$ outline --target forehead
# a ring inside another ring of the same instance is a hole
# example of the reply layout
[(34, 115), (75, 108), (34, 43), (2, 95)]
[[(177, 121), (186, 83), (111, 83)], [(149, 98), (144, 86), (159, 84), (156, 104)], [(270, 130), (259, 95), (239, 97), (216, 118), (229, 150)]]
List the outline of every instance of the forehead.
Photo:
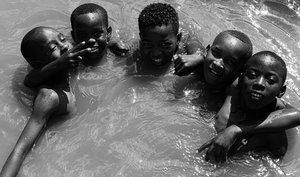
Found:
[(57, 38), (57, 37), (60, 33), (52, 29), (46, 28), (47, 29), (43, 29), (37, 32), (34, 39), (35, 44), (39, 46), (44, 47), (51, 41)]
[(144, 39), (151, 40), (167, 38), (176, 38), (176, 34), (174, 33), (173, 28), (171, 24), (167, 24), (169, 25), (164, 25), (152, 27), (148, 27), (141, 29), (140, 34), (141, 38)]
[(214, 41), (212, 47), (216, 47), (220, 48), (229, 55), (234, 56), (238, 59), (239, 59), (245, 55), (248, 51), (249, 50), (247, 45), (243, 42), (237, 38), (229, 34), (226, 33), (216, 37), (218, 38), (216, 38)]
[(246, 70), (253, 69), (260, 70), (258, 71), (272, 73), (281, 77), (282, 79), (284, 76), (284, 70), (282, 64), (277, 60), (271, 56), (261, 55), (259, 56), (251, 57), (247, 63), (246, 66)]
[(77, 27), (75, 28), (86, 27), (97, 25), (105, 26), (104, 22), (104, 18), (101, 13), (94, 12), (92, 13), (81, 14), (75, 17), (74, 20), (74, 25)]

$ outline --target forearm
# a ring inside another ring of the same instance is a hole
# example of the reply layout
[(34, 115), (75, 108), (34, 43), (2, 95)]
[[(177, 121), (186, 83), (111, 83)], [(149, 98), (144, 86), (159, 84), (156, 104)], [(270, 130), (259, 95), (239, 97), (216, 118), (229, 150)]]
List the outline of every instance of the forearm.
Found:
[(26, 76), (24, 81), (24, 85), (28, 87), (33, 88), (37, 87), (41, 85), (48, 80), (54, 76), (57, 72), (61, 71), (61, 67), (60, 67), (58, 62), (54, 61), (55, 62), (52, 62), (39, 69), (35, 69), (29, 72)]
[(256, 133), (269, 132), (281, 131), (298, 126), (299, 124), (300, 126), (300, 113), (297, 109), (291, 108), (287, 108), (289, 109), (284, 109), (272, 112), (263, 122), (257, 123), (245, 123), (235, 125), (238, 126), (240, 130), (239, 133), (241, 135), (252, 134)]

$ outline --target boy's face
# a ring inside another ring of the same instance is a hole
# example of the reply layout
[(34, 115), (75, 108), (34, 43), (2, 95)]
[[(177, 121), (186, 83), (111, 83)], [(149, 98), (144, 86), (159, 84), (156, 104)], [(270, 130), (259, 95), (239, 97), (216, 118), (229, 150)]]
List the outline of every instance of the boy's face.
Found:
[(72, 28), (72, 36), (75, 42), (78, 43), (83, 41), (87, 41), (92, 38), (96, 41), (92, 47), (91, 46), (92, 50), (89, 54), (87, 54), (88, 59), (99, 59), (102, 55), (106, 47), (111, 35), (111, 27), (107, 28), (107, 27), (104, 22), (103, 16), (99, 13), (86, 13), (88, 14), (83, 14), (76, 17), (75, 17)]
[(140, 47), (141, 55), (142, 59), (156, 66), (161, 66), (171, 62), (172, 59), (177, 49), (179, 40), (180, 40), (180, 35), (178, 35), (174, 34), (173, 28), (171, 24), (167, 24), (169, 25), (156, 26), (153, 28), (149, 28), (141, 29), (140, 34)]
[(243, 58), (248, 50), (248, 47), (241, 41), (237, 38), (231, 35), (225, 33), (225, 34), (216, 38), (212, 46), (208, 48), (207, 54), (204, 61), (204, 76), (206, 83), (211, 86), (218, 87), (224, 87), (230, 81), (234, 80), (234, 77), (241, 71), (243, 60)]
[(241, 78), (240, 82), (241, 90), (242, 97), (247, 107), (251, 109), (258, 109), (268, 105), (278, 96), (282, 96), (285, 90), (285, 86), (283, 86), (283, 77), (282, 67), (280, 63), (273, 58), (269, 56), (259, 56), (254, 58), (250, 58), (250, 59), (246, 65), (246, 69), (244, 74)]
[(34, 47), (36, 48), (35, 52), (35, 57), (39, 59), (40, 60), (35, 61), (37, 64), (42, 66), (51, 62), (59, 58), (67, 51), (73, 47), (71, 43), (67, 40), (66, 39), (64, 35), (53, 29), (47, 28), (45, 28), (37, 33), (34, 39), (35, 41), (35, 45)]

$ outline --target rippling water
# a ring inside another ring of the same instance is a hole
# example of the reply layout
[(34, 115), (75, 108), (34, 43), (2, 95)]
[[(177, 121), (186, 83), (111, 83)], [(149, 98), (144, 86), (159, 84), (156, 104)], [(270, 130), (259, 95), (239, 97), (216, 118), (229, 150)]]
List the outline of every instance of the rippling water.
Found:
[[(289, 131), (289, 149), (285, 157), (281, 161), (272, 159), (266, 154), (247, 153), (241, 156), (235, 156), (223, 165), (216, 166), (204, 161), (203, 154), (196, 155), (195, 150), (203, 143), (214, 136), (213, 117), (222, 101), (218, 95), (212, 95), (205, 90), (205, 86), (200, 82), (187, 81), (188, 78), (179, 78), (170, 73), (159, 78), (147, 76), (124, 76), (124, 71), (122, 67), (122, 59), (109, 54), (107, 63), (99, 67), (82, 69), (74, 80), (73, 88), (77, 97), (78, 115), (53, 121), (24, 161), (19, 176), (33, 177), (48, 176), (76, 176), (85, 177), (130, 176), (136, 177), (143, 176), (239, 176), (300, 176), (300, 155), (299, 130), (295, 129)], [(248, 34), (254, 45), (254, 53), (263, 50), (272, 50), (279, 54), (286, 61), (289, 73), (287, 81), (288, 89), (283, 99), (296, 107), (300, 108), (300, 82), (299, 78), (300, 50), (300, 1), (270, 0), (266, 1), (260, 0), (249, 1), (235, 0), (167, 0), (162, 2), (171, 3), (178, 11), (182, 27), (192, 28), (204, 45), (210, 44), (216, 35), (220, 32), (227, 29), (235, 29), (240, 30)], [(0, 71), (1, 75), (0, 82), (0, 166), (1, 168), (26, 123), (31, 110), (33, 93), (22, 85), (24, 76), (27, 72), (27, 66), (19, 50), (20, 42), (25, 33), (36, 26), (44, 25), (55, 27), (68, 35), (70, 28), (69, 16), (74, 8), (88, 1), (78, 0), (57, 0), (53, 1), (43, 0), (0, 0)], [(107, 9), (109, 16), (109, 21), (113, 29), (113, 36), (128, 42), (138, 39), (137, 18), (140, 12), (147, 4), (158, 1), (126, 0), (121, 1), (113, 0), (94, 1)], [(182, 95), (177, 91), (183, 89)]]

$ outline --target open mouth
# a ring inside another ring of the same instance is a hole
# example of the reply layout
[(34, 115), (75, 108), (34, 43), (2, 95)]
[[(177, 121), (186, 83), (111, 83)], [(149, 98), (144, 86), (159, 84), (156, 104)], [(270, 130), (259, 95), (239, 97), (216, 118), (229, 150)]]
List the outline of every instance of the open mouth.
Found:
[(263, 97), (263, 95), (259, 93), (255, 92), (250, 92), (249, 94), (252, 99), (255, 100), (261, 100)]
[(94, 53), (99, 51), (99, 48), (97, 47), (91, 47), (91, 51), (89, 52)]
[(163, 63), (163, 59), (159, 58), (154, 58), (152, 59), (151, 59), (154, 64), (159, 65)]
[(210, 67), (209, 69), (210, 73), (219, 78), (220, 76), (221, 78), (223, 74), (219, 71), (215, 70), (214, 69)]
[(212, 64), (209, 66), (209, 69), (210, 73), (217, 77), (222, 77), (223, 75), (223, 69), (221, 68), (219, 68), (215, 66)]

